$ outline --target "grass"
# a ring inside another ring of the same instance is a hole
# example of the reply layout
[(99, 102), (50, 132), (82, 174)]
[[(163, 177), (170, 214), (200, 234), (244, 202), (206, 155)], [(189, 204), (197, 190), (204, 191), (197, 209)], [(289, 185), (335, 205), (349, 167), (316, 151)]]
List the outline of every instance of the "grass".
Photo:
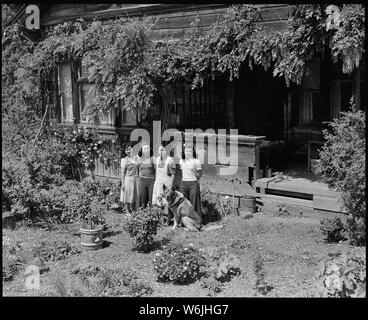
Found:
[[(210, 289), (217, 297), (252, 297), (256, 296), (279, 297), (307, 297), (312, 295), (319, 263), (331, 253), (345, 252), (353, 247), (345, 242), (328, 244), (324, 242), (324, 237), (320, 230), (320, 220), (325, 216), (317, 211), (310, 215), (280, 217), (267, 213), (256, 213), (252, 219), (243, 219), (239, 216), (230, 216), (224, 228), (214, 231), (193, 233), (179, 229), (174, 232), (170, 227), (165, 227), (159, 231), (156, 237), (157, 244), (174, 241), (187, 245), (191, 242), (196, 248), (224, 247), (239, 258), (241, 273), (218, 288), (216, 283), (208, 283), (204, 284), (199, 281), (183, 286), (158, 282), (153, 267), (153, 257), (162, 246), (158, 245), (150, 253), (140, 253), (132, 250), (132, 241), (123, 227), (125, 223), (125, 215), (110, 213), (105, 217), (110, 231), (106, 235), (104, 248), (96, 251), (82, 251), (75, 254), (64, 254), (62, 259), (55, 258), (47, 261), (48, 270), (40, 274), (40, 290), (27, 290), (24, 285), (26, 280), (25, 271), (28, 265), (35, 263), (31, 254), (23, 254), (44, 243), (68, 243), (71, 248), (80, 248), (80, 238), (77, 225), (71, 225), (51, 231), (31, 228), (3, 229), (3, 243), (5, 238), (21, 247), (22, 258), (14, 262), (15, 249), (11, 252), (14, 256), (8, 261), (16, 265), (16, 271), (9, 280), (3, 282), (3, 296), (42, 296), (46, 295), (69, 296), (120, 295), (131, 296), (178, 297), (207, 297)], [(53, 257), (58, 254), (53, 247), (51, 251)], [(87, 279), (81, 275), (87, 270)], [(365, 252), (365, 246), (358, 249)], [(49, 248), (43, 244), (41, 248)]]

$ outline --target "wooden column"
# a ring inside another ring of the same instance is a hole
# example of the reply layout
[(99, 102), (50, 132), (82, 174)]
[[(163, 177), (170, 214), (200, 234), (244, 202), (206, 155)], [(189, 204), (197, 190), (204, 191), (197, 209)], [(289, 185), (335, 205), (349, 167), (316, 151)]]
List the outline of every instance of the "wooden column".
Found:
[(354, 72), (354, 87), (353, 92), (354, 90), (355, 101), (356, 107), (357, 109), (361, 109), (361, 74), (360, 69), (356, 69)]
[(321, 120), (324, 121), (330, 120), (332, 115), (331, 112), (331, 76), (332, 72), (331, 63), (331, 55), (329, 49), (326, 49), (326, 52), (321, 56), (320, 77), (320, 100), (321, 116)]
[(228, 128), (233, 128), (235, 127), (234, 112), (234, 82), (232, 81), (227, 81), (226, 88), (226, 102), (225, 100), (226, 106), (228, 120), (227, 122), (228, 124)]

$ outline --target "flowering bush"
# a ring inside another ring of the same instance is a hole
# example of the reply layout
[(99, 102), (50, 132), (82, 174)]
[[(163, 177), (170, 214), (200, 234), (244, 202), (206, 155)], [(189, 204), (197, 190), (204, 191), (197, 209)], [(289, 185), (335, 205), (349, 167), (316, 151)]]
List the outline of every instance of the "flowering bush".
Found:
[(141, 208), (129, 219), (124, 227), (127, 232), (129, 233), (132, 238), (133, 242), (133, 248), (138, 251), (147, 252), (152, 248), (154, 237), (157, 233), (158, 228), (162, 225), (162, 210), (159, 208), (151, 206), (144, 207), (146, 208)]
[(356, 252), (341, 255), (337, 257), (327, 259), (321, 263), (321, 268), (319, 276), (318, 274), (316, 296), (325, 297), (366, 297), (366, 260), (365, 253), (360, 254)]
[(185, 246), (175, 243), (169, 243), (161, 253), (156, 253), (154, 260), (154, 268), (160, 281), (170, 281), (176, 284), (185, 284), (193, 282), (205, 274), (206, 261), (205, 257), (201, 253), (201, 252), (190, 245), (189, 246)]
[(110, 166), (115, 172), (118, 172), (120, 165), (120, 161), (119, 152), (112, 152), (112, 146), (115, 142), (115, 140), (104, 138), (98, 135), (96, 131), (85, 127), (81, 125), (78, 125), (77, 129), (74, 129), (70, 138), (70, 141), (74, 146), (78, 156), (83, 166), (90, 169), (93, 165), (96, 158), (102, 160), (106, 167)]
[(343, 234), (344, 230), (344, 226), (343, 223), (339, 217), (329, 218), (331, 217), (321, 220), (321, 228), (322, 234), (326, 237), (326, 241), (330, 243), (333, 242), (339, 242), (339, 241), (344, 239), (344, 235)]
[(37, 148), (45, 150), (48, 155), (53, 158), (53, 162), (61, 165), (61, 171), (67, 178), (80, 180), (82, 176), (81, 170), (83, 167), (89, 170), (93, 169), (95, 159), (99, 158), (106, 166), (112, 168), (114, 172), (118, 172), (120, 165), (119, 151), (114, 152), (115, 144), (116, 140), (100, 136), (95, 129), (90, 129), (81, 125), (74, 127), (68, 127), (58, 124), (54, 124), (44, 128), (37, 144)]

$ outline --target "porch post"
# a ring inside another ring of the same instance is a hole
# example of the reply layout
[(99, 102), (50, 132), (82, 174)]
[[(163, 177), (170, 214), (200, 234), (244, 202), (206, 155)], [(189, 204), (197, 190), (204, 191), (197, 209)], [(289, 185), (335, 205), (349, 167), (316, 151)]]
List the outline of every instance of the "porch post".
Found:
[(360, 68), (359, 68), (354, 71), (354, 92), (356, 108), (359, 109), (361, 109), (361, 75)]
[(227, 100), (227, 101), (226, 105), (228, 121), (227, 120), (228, 126), (229, 128), (233, 128), (235, 127), (234, 114), (234, 82), (232, 81), (228, 81), (226, 86), (227, 90), (227, 96), (226, 94)]

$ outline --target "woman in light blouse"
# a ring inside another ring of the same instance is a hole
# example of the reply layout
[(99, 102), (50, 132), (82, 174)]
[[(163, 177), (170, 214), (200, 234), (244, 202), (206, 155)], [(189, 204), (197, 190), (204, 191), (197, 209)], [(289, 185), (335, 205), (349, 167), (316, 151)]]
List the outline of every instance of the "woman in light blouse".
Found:
[(122, 185), (121, 190), (120, 201), (124, 203), (128, 215), (136, 213), (139, 207), (139, 166), (138, 157), (135, 155), (133, 153), (132, 143), (130, 141), (125, 147), (125, 152), (127, 156), (121, 160), (121, 171)]
[(201, 208), (200, 189), (199, 180), (202, 175), (202, 168), (201, 164), (199, 160), (193, 157), (193, 153), (194, 149), (193, 146), (185, 146), (184, 151), (184, 159), (180, 159), (180, 166), (182, 173), (182, 179), (179, 191), (190, 201), (193, 206), (195, 211), (201, 216)]

